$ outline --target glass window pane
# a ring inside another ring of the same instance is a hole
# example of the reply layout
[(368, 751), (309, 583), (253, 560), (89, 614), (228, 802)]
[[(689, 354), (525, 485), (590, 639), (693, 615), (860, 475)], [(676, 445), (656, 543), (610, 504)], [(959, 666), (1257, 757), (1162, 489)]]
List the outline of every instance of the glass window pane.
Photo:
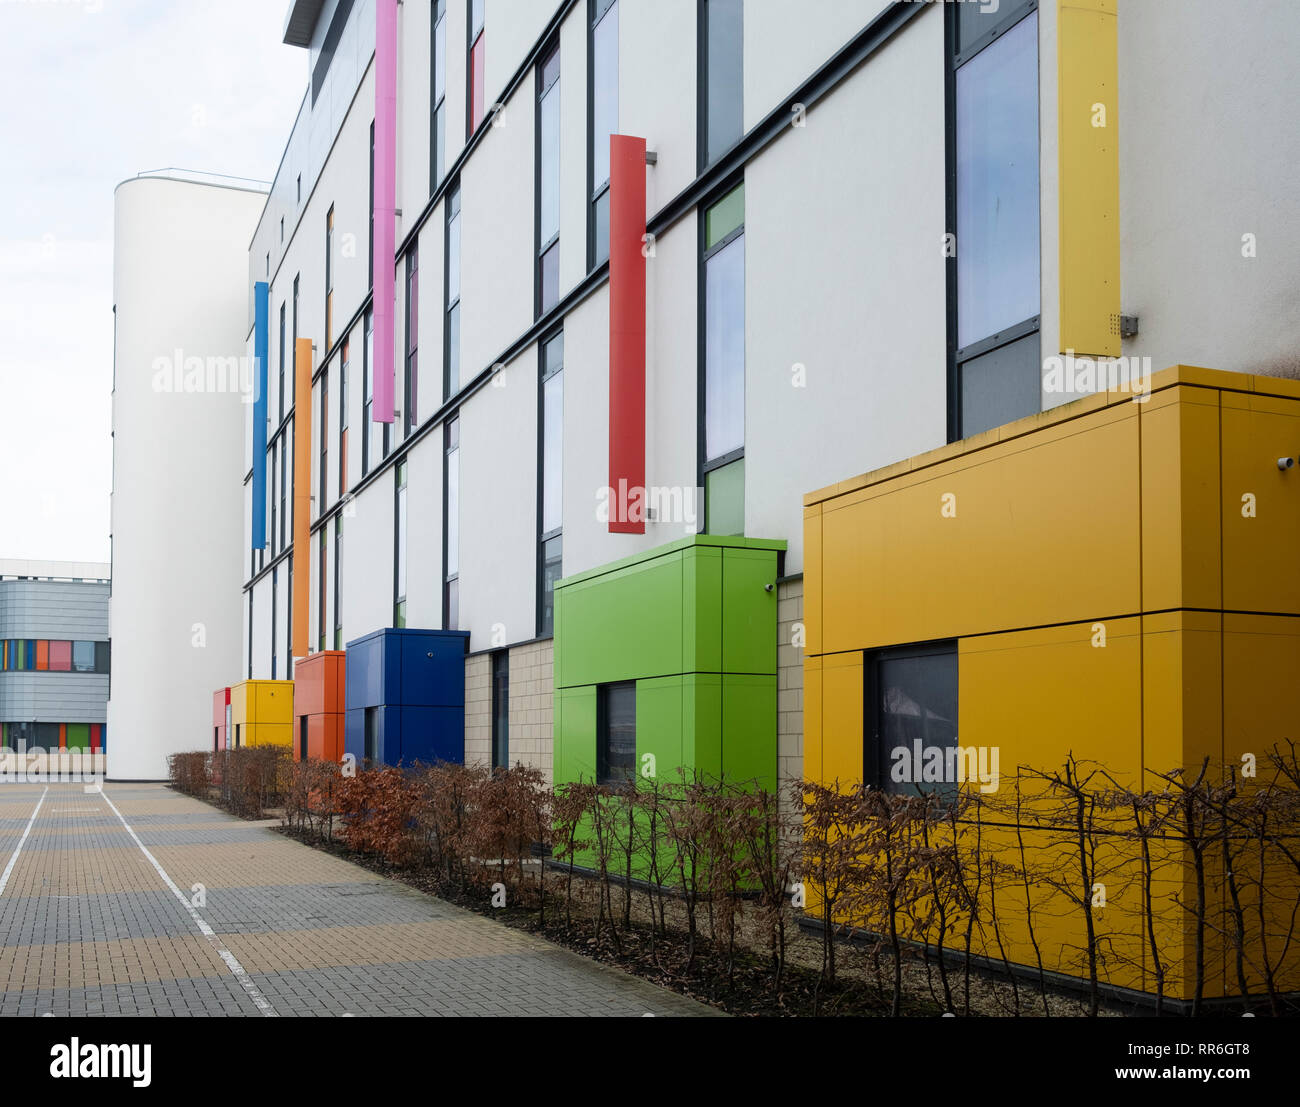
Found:
[(458, 210), (450, 219), (448, 225), (448, 267), (447, 304), (451, 305), (458, 301), (460, 294), (460, 257), (461, 235), (460, 217)]
[(407, 491), (404, 486), (398, 493), (396, 529), (396, 594), (398, 599), (404, 598), (407, 593)]
[(542, 99), (539, 109), (539, 165), (539, 242), (545, 245), (559, 230), (559, 118), (560, 94), (558, 86), (552, 86)]
[(714, 459), (744, 446), (745, 388), (745, 261), (744, 238), (740, 235), (706, 262), (705, 413), (706, 460)]
[(544, 377), (561, 370), (563, 366), (564, 346), (564, 340), (563, 331), (547, 342), (544, 351)]
[(1034, 12), (958, 70), (956, 75), (958, 347), (966, 347), (1040, 313), (1038, 84), (1037, 16)]
[(446, 576), (458, 575), (459, 567), (459, 449), (454, 449), (447, 454), (447, 559)]
[(485, 10), (485, 0), (472, 0), (471, 9), (471, 37), (478, 34), (484, 28)]
[(476, 131), (483, 121), (485, 108), (485, 36), (480, 36), (474, 44), (471, 53), (471, 128)]
[(712, 535), (744, 535), (744, 503), (745, 497), (744, 458), (710, 471), (705, 477), (706, 523), (705, 532)]
[(618, 6), (614, 4), (596, 26), (592, 34), (593, 66), (593, 185), (596, 189), (609, 179), (610, 135), (618, 131)]
[(724, 151), (740, 138), (743, 126), (742, 111), (742, 67), (743, 63), (742, 0), (707, 0), (707, 160), (710, 164)]
[[(434, 73), (434, 102), (440, 104), (445, 96), (446, 86), (446, 21), (444, 13), (435, 26), (434, 40), (435, 48)], [(442, 133), (441, 126), (438, 133)]]
[(460, 327), (459, 304), (451, 309), (448, 316), (448, 397), (459, 389), (460, 375)]
[(606, 260), (609, 254), (609, 193), (607, 189), (595, 203), (595, 263), (599, 264)]
[(634, 778), (636, 757), (636, 715), (635, 682), (602, 686), (601, 725), (598, 747), (598, 782), (604, 784), (621, 783)]
[(556, 373), (547, 379), (543, 386), (544, 424), (543, 471), (544, 475), (542, 525), (543, 534), (562, 527), (562, 405), (563, 373)]
[(458, 588), (458, 580), (454, 579), (447, 582), (444, 591), (445, 613), (444, 624), (447, 629), (458, 629), (459, 619)]
[(111, 670), (111, 648), (109, 642), (95, 642), (95, 671), (98, 673), (109, 673)]
[(961, 396), (960, 432), (964, 438), (1041, 411), (1041, 381), (1040, 334), (1034, 333), (965, 362), (959, 368)]
[(553, 633), (554, 625), (554, 585), (562, 577), (562, 536), (557, 536), (543, 543), (541, 634)]
[(435, 115), (436, 121), (435, 125), (437, 138), (436, 159), (435, 171), (437, 180), (441, 181), (446, 172), (445, 155), (445, 140), (446, 130), (445, 126), (446, 108), (445, 101), (438, 104)]
[(922, 774), (923, 765), (916, 765), (916, 742), (925, 750), (928, 746), (945, 749), (957, 746), (957, 705), (958, 671), (956, 650), (915, 657), (885, 657), (878, 662), (880, 742), (876, 769), (880, 788), (889, 792), (915, 794), (921, 791), (953, 791), (957, 781), (925, 781)]
[(706, 227), (705, 250), (710, 249), (733, 231), (740, 227), (744, 221), (744, 188), (743, 183), (707, 210), (706, 216)]
[(72, 666), (74, 672), (93, 672), (95, 668), (95, 643), (91, 641), (74, 641), (72, 647)]
[(544, 253), (539, 261), (540, 311), (545, 312), (558, 303), (558, 277), (559, 243), (557, 242)]

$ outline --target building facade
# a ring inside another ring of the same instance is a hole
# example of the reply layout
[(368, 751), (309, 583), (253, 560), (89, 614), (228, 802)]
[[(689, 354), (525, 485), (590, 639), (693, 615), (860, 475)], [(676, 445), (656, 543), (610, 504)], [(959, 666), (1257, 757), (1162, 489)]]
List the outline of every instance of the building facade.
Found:
[[(1099, 451), (1090, 475), (1068, 451), (1017, 477), (1027, 496), (1057, 495), (1056, 507), (1019, 517), (1006, 501), (975, 540), (864, 507), (830, 550), (826, 519), (882, 482), (949, 458), (986, 467), (1000, 442), (1039, 431), (1049, 440), (1169, 365), (1208, 365), (1238, 379), (1167, 384), (1194, 408), (1190, 386), (1271, 405), (1300, 371), (1300, 216), (1278, 193), (1300, 156), (1300, 133), (1289, 120), (1300, 26), (1286, 0), (1230, 8), (1210, 0), (816, 0), (405, 0), (293, 0), (284, 40), (306, 50), (310, 82), (238, 279), (242, 343), (259, 381), (243, 414), (242, 502), (220, 518), (242, 518), (238, 585), (209, 593), (241, 608), (240, 653), (193, 700), (189, 747), (220, 743), (218, 692), (239, 681), (290, 681), (302, 659), (333, 652), (328, 687), (299, 713), (295, 749), (339, 749), (338, 719), (313, 740), (311, 718), (346, 712), (346, 749), (384, 760), (378, 713), (431, 705), (401, 698), (407, 650), (462, 731), (438, 756), (609, 780), (644, 768), (708, 767), (766, 783), (871, 776), (869, 654), (977, 638), (1044, 631), (1044, 620), (1177, 618), (1185, 596), (1142, 591), (1054, 593), (1037, 561), (985, 593), (992, 565), (1022, 544), (1046, 557), (1115, 487), (1132, 496), (1149, 455), (1177, 476), (1184, 454)], [(963, 690), (944, 716), (966, 728), (976, 706), (1005, 701), (1011, 676), (989, 658), (938, 664)], [(1163, 568), (1196, 566), (1212, 530), (1179, 527)], [(1147, 724), (1128, 701), (1115, 748), (1131, 759)], [(1115, 543), (1174, 521), (1147, 503)], [(1172, 705), (1191, 676), (1180, 670), (1160, 685)], [(1070, 697), (1043, 700), (1053, 726)], [(1168, 425), (1132, 415), (1128, 432)], [(1226, 619), (1227, 581), (1211, 609)], [(1279, 430), (1278, 456), (1300, 453)], [(1163, 732), (1172, 757), (1187, 736)]]
[(109, 565), (98, 563), (0, 560), (0, 747), (15, 751), (81, 750), (96, 753), (106, 750), (106, 705), (109, 695), (111, 661), (108, 623)]

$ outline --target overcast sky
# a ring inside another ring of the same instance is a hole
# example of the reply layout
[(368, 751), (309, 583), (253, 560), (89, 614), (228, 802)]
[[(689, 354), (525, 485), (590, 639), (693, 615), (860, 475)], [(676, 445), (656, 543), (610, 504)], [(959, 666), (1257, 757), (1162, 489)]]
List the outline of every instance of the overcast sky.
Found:
[(281, 44), (286, 0), (0, 0), (0, 371), (0, 557), (108, 561), (111, 423), (113, 190), (120, 181), (141, 172), (169, 166), (268, 180), (273, 176), (307, 83), (307, 51)]

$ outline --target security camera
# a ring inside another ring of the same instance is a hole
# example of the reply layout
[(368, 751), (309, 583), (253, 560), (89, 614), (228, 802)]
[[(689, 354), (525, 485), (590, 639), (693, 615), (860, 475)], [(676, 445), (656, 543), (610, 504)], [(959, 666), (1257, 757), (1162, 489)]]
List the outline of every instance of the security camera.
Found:
[(1277, 468), (1281, 471), (1285, 471), (1291, 469), (1295, 464), (1295, 458), (1287, 456), (1277, 458)]
[(773, 590), (773, 586), (770, 582), (764, 585), (765, 592), (770, 592)]

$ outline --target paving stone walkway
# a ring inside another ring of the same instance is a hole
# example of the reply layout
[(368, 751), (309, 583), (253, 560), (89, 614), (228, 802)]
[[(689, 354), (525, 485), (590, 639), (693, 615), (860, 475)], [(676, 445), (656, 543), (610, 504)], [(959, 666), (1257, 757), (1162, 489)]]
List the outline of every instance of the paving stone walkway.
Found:
[(243, 822), (160, 785), (105, 785), (98, 794), (78, 784), (5, 784), (0, 792), (0, 1015), (354, 1015), (712, 1015), (714, 1010), (274, 833), (274, 822)]

